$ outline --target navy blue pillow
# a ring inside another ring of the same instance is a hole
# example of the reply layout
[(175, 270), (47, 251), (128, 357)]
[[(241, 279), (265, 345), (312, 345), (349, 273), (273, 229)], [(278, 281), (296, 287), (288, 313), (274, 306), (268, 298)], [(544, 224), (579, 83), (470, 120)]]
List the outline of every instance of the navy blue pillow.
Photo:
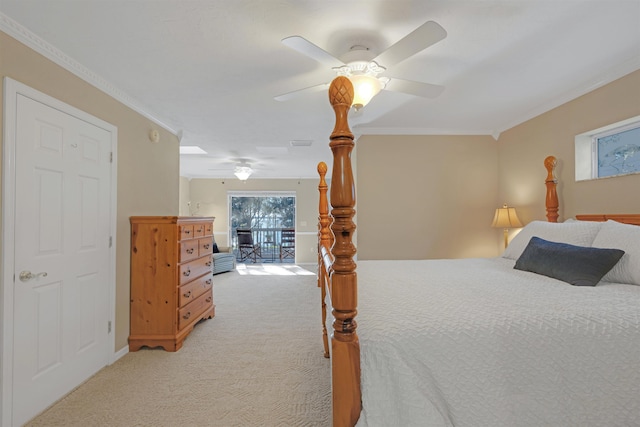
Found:
[(568, 244), (547, 241), (538, 237), (532, 237), (521, 255), (516, 262), (514, 268), (520, 270), (532, 272), (550, 277), (578, 286), (595, 286), (609, 270), (611, 270), (624, 254), (624, 250), (614, 249), (607, 249), (577, 246)]
[(216, 242), (213, 243), (213, 249), (212, 247), (213, 253), (218, 253), (220, 252)]

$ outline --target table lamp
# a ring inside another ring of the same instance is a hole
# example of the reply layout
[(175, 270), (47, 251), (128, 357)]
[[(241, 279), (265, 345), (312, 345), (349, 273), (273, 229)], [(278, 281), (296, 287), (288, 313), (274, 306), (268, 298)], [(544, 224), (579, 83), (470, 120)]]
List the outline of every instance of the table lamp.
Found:
[(508, 204), (504, 204), (502, 208), (496, 208), (495, 215), (493, 220), (492, 227), (504, 229), (504, 239), (505, 249), (508, 245), (508, 228), (518, 228), (523, 226), (518, 218), (516, 213), (515, 208), (506, 206)]

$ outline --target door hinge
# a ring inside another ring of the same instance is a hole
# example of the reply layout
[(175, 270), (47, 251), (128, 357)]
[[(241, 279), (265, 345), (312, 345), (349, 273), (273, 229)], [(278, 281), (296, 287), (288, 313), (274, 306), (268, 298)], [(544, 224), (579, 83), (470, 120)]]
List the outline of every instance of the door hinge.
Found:
[(112, 322), (110, 321), (108, 321), (108, 333), (111, 333), (112, 329)]
[(110, 163), (113, 163), (113, 152), (110, 152)]
[(113, 247), (112, 246), (112, 236), (109, 236), (109, 248)]

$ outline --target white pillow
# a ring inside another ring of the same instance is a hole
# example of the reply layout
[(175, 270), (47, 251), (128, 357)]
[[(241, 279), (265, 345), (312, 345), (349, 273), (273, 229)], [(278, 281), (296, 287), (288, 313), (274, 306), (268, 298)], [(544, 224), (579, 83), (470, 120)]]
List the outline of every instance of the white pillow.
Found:
[(592, 246), (600, 248), (612, 248), (624, 250), (625, 253), (618, 263), (601, 279), (604, 281), (618, 283), (625, 283), (629, 284), (640, 285), (640, 226), (620, 223), (612, 220), (607, 220), (602, 226), (594, 240)]
[(530, 241), (531, 237), (535, 236), (548, 241), (590, 247), (603, 223), (590, 221), (575, 221), (560, 223), (553, 223), (542, 221), (532, 221), (523, 228), (512, 240), (501, 257), (512, 259), (518, 259)]

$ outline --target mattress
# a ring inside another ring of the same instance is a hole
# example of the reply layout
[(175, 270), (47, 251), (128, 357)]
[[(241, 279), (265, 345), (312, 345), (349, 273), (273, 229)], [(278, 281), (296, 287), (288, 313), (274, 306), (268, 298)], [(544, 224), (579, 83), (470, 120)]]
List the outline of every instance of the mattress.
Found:
[(515, 427), (524, 426), (640, 426), (640, 286), (606, 283), (593, 287), (579, 287), (533, 273), (513, 269), (514, 260), (502, 258), (483, 259), (402, 261), (358, 261), (358, 334), (360, 339), (363, 407), (358, 426), (470, 426)]

